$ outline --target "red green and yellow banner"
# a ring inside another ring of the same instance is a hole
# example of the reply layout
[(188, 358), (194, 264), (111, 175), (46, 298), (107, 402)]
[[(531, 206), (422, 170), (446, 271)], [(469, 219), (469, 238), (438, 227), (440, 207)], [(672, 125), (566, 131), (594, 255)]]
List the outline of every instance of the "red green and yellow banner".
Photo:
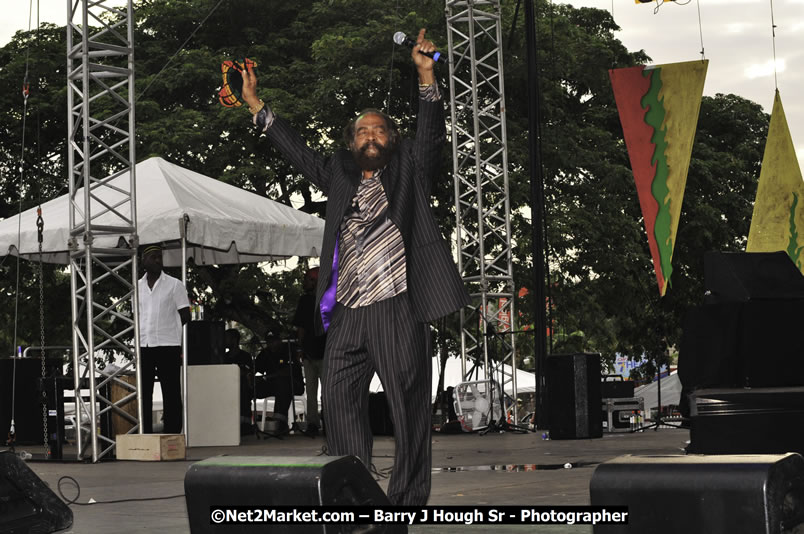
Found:
[(798, 268), (804, 273), (804, 206), (804, 183), (778, 90), (775, 97), (762, 164), (746, 250), (748, 252), (763, 252), (786, 251)]
[(615, 69), (609, 71), (636, 185), (660, 294), (665, 294), (672, 271), (671, 262), (704, 84), (708, 61), (693, 61), (680, 63)]

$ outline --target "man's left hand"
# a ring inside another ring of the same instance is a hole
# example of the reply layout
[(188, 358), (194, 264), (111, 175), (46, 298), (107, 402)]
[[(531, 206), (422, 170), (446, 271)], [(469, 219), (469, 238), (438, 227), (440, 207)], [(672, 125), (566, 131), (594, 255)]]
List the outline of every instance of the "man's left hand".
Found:
[(435, 64), (435, 60), (419, 52), (430, 53), (438, 50), (433, 43), (424, 37), (427, 29), (421, 28), (417, 37), (417, 43), (412, 50), (412, 58), (419, 74), (419, 82), (423, 84), (430, 84), (434, 83), (433, 69)]

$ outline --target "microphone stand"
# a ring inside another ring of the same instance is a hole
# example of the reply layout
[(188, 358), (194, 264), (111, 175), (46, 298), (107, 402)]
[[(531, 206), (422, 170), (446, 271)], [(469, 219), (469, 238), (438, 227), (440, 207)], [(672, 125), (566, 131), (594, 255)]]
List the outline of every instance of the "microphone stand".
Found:
[[(655, 421), (649, 425), (641, 426), (631, 431), (631, 433), (638, 432), (653, 428), (656, 432), (660, 426), (666, 426), (676, 428), (681, 428), (680, 425), (673, 424), (663, 421), (662, 413), (661, 392), (661, 383), (662, 379), (661, 362), (659, 362), (657, 373), (658, 373), (657, 380), (657, 416)], [(668, 375), (670, 368), (668, 364)]]
[[(508, 422), (506, 416), (505, 401), (505, 393), (500, 386), (500, 391), (499, 400), (501, 408), (501, 421), (490, 420), (489, 425), (478, 434), (485, 435), (491, 431), (495, 431), (499, 433), (510, 431), (520, 433), (529, 433), (531, 430), (525, 427), (514, 424)], [(496, 392), (498, 383), (490, 379), (491, 391), (489, 396), (490, 400), (490, 409), (489, 416), (493, 415), (494, 396)], [(494, 338), (499, 344), (503, 342), (498, 332), (489, 324), (486, 335), (487, 342), (490, 338)], [(502, 366), (499, 371), (501, 375), (503, 373)], [(512, 365), (512, 373), (516, 372)]]
[[(251, 355), (252, 361), (251, 383), (252, 391), (252, 398), (251, 425), (253, 434), (259, 439), (274, 437), (276, 437), (260, 429), (256, 421), (257, 404), (256, 391), (256, 354)], [(264, 420), (263, 422), (263, 428), (264, 426)]]
[(287, 345), (288, 353), (288, 364), (290, 368), (290, 380), (291, 402), (293, 421), (288, 427), (287, 433), (294, 431), (301, 434), (302, 432), (297, 422), (297, 414), (295, 404), (294, 377), (294, 356), (291, 347), (295, 342), (295, 340), (289, 339), (284, 341)]

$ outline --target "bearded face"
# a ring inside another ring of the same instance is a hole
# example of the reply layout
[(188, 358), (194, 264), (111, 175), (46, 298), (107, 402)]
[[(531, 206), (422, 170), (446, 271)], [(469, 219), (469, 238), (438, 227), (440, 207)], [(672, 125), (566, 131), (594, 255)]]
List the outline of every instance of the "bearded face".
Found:
[(384, 118), (375, 114), (366, 114), (358, 119), (355, 125), (354, 139), (351, 144), (351, 151), (356, 162), (363, 171), (372, 171), (380, 169), (389, 163), (394, 152), (395, 148), (391, 140), (391, 134)]

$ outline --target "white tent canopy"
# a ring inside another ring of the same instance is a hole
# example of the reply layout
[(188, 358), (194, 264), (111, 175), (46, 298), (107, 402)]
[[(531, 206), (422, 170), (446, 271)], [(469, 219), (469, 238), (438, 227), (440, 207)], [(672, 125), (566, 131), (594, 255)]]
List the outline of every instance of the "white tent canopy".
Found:
[[(197, 265), (251, 263), (289, 256), (319, 256), (323, 239), (324, 221), (275, 201), (178, 166), (157, 156), (136, 164), (136, 199), (139, 240), (141, 244), (160, 243), (165, 244), (164, 263), (168, 266), (181, 266), (181, 227), (186, 226), (188, 257), (192, 257)], [(67, 194), (41, 205), (44, 221), (43, 262), (69, 264), (68, 248), (69, 232), (69, 201)], [(11, 254), (33, 259), (38, 257), (36, 209), (30, 209), (20, 215), (0, 221), (0, 256)], [(108, 186), (97, 191), (98, 196), (109, 205), (114, 205), (118, 193)], [(115, 238), (97, 238), (94, 245), (111, 248), (129, 245)], [(128, 189), (128, 172), (109, 182), (123, 189)], [(108, 224), (101, 215), (94, 224)], [(103, 208), (100, 204), (92, 204), (99, 214)], [(84, 193), (80, 189), (75, 197), (81, 199)]]
[[(679, 378), (677, 372), (673, 371), (670, 375), (661, 379), (661, 406), (676, 405), (680, 404), (681, 390), (681, 383)], [(634, 393), (634, 397), (642, 397), (644, 400), (644, 406), (647, 413), (650, 414), (650, 410), (658, 406), (659, 387), (659, 383), (655, 381), (635, 389)]]

